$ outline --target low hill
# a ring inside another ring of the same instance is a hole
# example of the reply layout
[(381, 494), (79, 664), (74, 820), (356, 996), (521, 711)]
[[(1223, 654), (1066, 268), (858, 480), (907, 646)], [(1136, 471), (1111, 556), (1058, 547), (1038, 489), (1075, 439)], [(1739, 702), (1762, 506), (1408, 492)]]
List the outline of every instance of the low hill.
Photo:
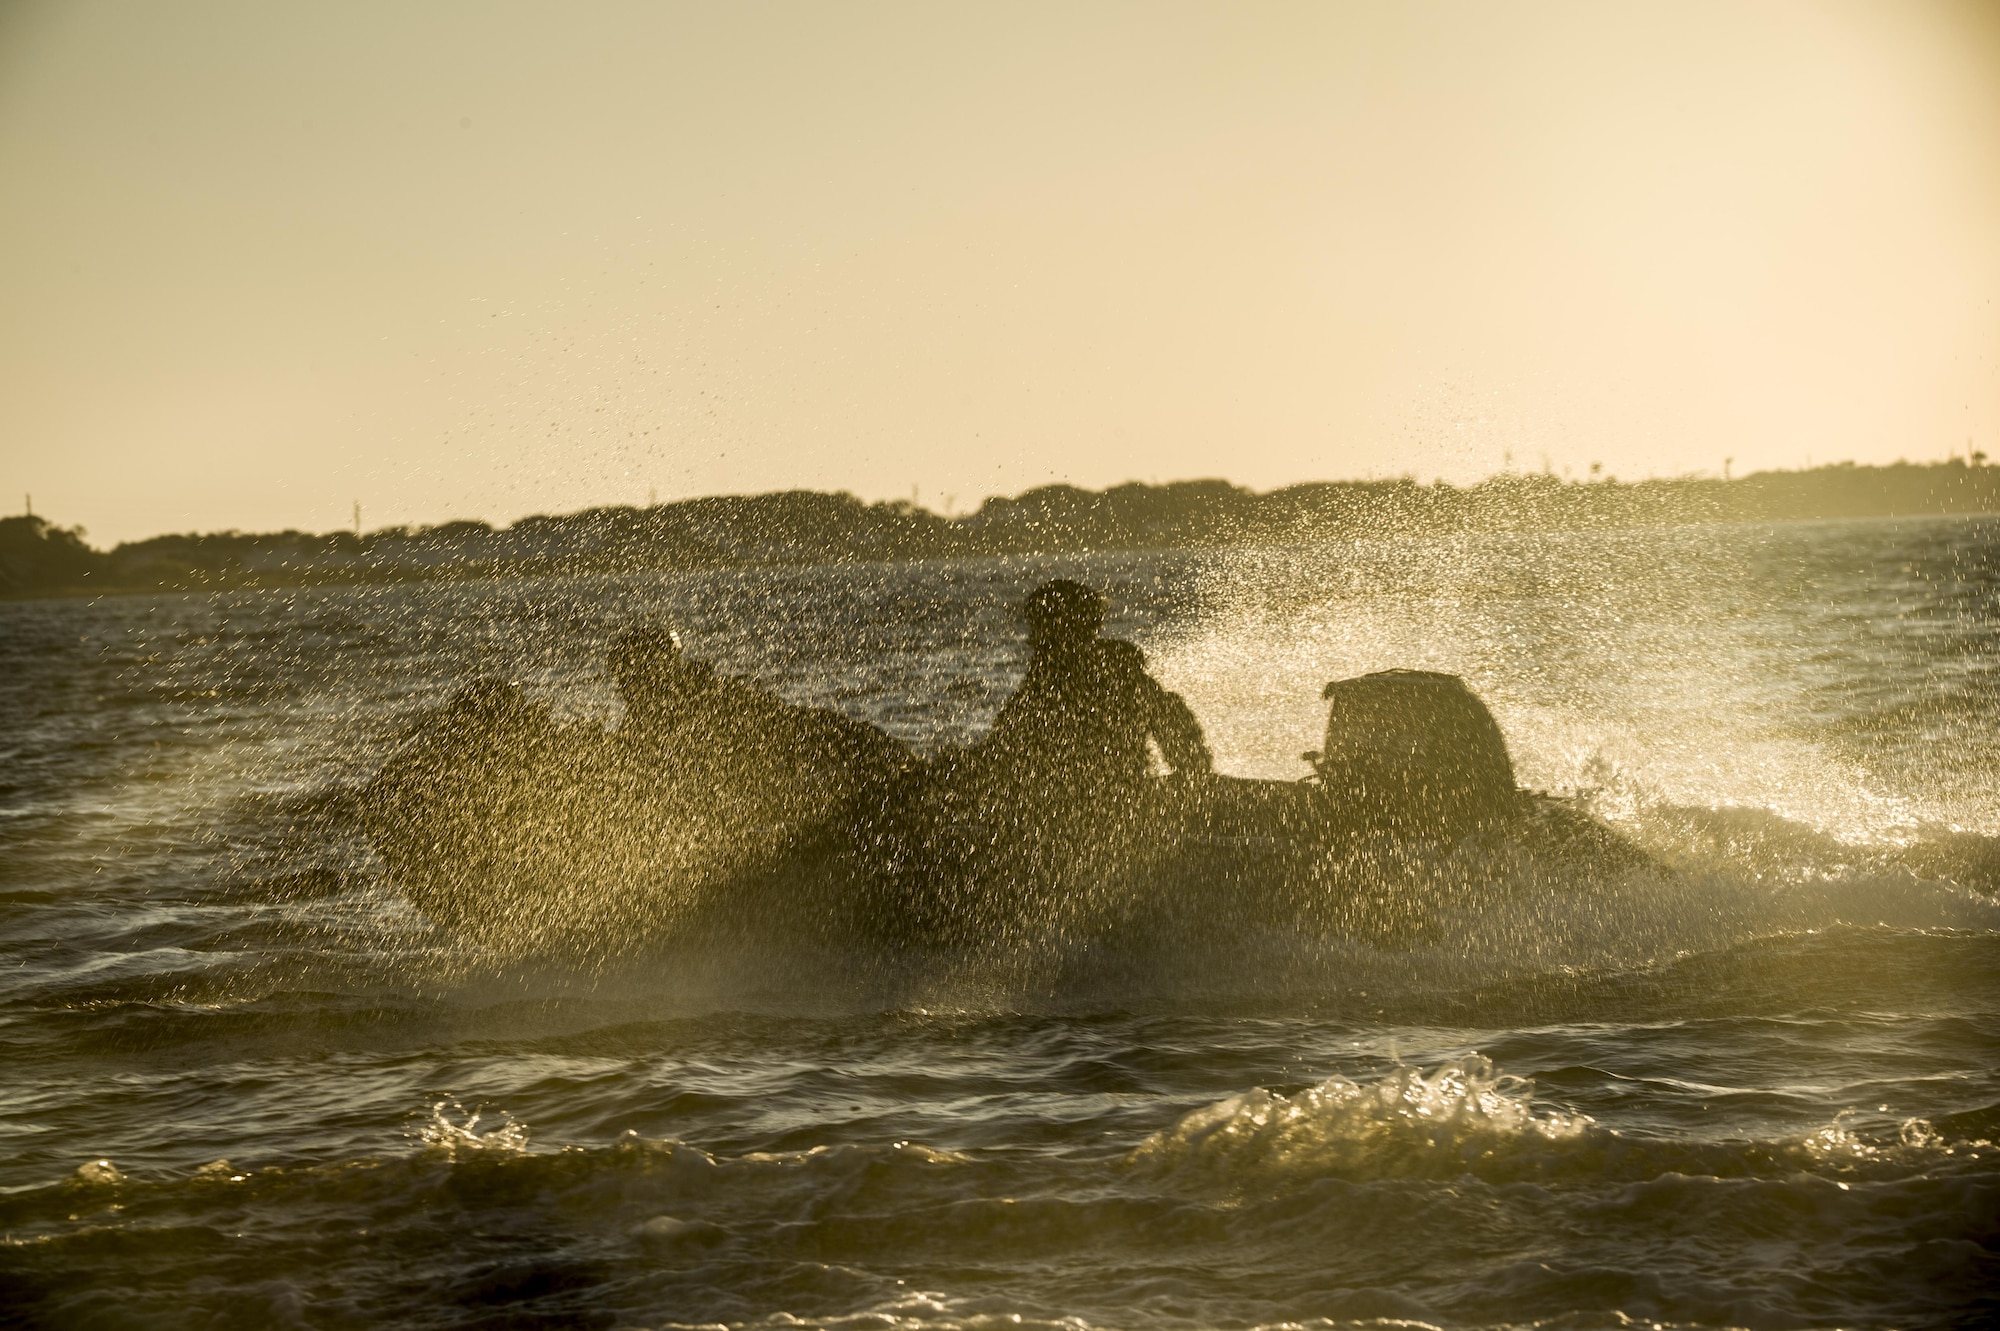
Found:
[(58, 528), (35, 516), (0, 520), (0, 595), (396, 581), (548, 573), (911, 559), (968, 555), (1305, 543), (1357, 536), (1504, 530), (1569, 530), (1755, 520), (1791, 520), (2000, 512), (2000, 468), (1954, 462), (1863, 467), (1851, 464), (1719, 478), (1568, 482), (1545, 474), (1506, 473), (1466, 488), (1409, 480), (1309, 483), (1261, 493), (1218, 480), (1122, 485), (1096, 492), (1058, 484), (987, 500), (974, 514), (948, 518), (906, 501), (867, 504), (850, 494), (803, 491), (702, 498), (644, 508), (610, 507), (522, 519), (502, 529), (475, 520), (371, 532), (164, 535), (98, 552), (77, 529)]

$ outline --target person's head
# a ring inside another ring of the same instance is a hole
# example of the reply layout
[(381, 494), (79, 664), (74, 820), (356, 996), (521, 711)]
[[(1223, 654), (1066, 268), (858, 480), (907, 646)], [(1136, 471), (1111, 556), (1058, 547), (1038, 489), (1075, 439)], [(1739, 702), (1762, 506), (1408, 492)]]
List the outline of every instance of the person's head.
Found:
[(1031, 646), (1038, 650), (1077, 645), (1095, 638), (1102, 626), (1106, 611), (1106, 599), (1089, 587), (1069, 579), (1058, 579), (1039, 586), (1022, 602), (1021, 613), (1028, 627)]
[(645, 624), (627, 631), (614, 642), (609, 661), (609, 672), (629, 712), (644, 714), (657, 709), (678, 689), (685, 686), (690, 667), (682, 656), (682, 646), (678, 635), (661, 625)]

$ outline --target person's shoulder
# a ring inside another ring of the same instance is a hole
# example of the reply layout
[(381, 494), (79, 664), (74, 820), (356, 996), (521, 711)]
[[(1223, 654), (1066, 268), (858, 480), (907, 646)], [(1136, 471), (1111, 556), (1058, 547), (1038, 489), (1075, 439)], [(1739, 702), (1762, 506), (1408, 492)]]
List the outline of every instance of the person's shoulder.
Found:
[(701, 692), (697, 709), (734, 727), (775, 724), (786, 717), (793, 708), (784, 699), (755, 679), (717, 673)]
[(741, 702), (766, 699), (777, 700), (777, 695), (760, 681), (753, 677), (724, 674), (713, 672), (709, 682), (710, 688), (720, 699), (732, 702)]
[(1108, 667), (1123, 671), (1144, 671), (1146, 664), (1145, 654), (1137, 645), (1127, 641), (1115, 639), (1099, 639), (1098, 644), (1101, 661)]

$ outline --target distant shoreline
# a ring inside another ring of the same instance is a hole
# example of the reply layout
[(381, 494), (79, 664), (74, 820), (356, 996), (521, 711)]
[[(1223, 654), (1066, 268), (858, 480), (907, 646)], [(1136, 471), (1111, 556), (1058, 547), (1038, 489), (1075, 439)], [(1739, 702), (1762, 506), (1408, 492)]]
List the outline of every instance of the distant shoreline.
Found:
[(1060, 484), (987, 500), (975, 513), (949, 518), (903, 500), (867, 504), (850, 494), (801, 491), (695, 499), (645, 508), (603, 507), (565, 515), (526, 517), (504, 528), (468, 521), (369, 532), (164, 535), (97, 551), (76, 532), (30, 516), (0, 519), (0, 596), (9, 599), (470, 580), (488, 578), (1160, 549), (1199, 549), (1306, 544), (1343, 539), (1483, 532), (1609, 530), (1732, 522), (1954, 516), (2000, 513), (2000, 467), (1972, 461), (1866, 467), (1850, 464), (1722, 478), (1566, 481), (1544, 473), (1504, 473), (1468, 487), (1398, 480), (1307, 483), (1259, 493), (1218, 480), (1123, 485), (1096, 492)]

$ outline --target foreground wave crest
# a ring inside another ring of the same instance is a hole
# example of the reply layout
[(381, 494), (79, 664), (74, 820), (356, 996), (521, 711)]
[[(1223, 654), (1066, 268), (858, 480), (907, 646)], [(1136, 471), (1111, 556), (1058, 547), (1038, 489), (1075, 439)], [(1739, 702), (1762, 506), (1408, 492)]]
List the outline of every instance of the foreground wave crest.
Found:
[(1489, 1059), (1475, 1055), (1426, 1072), (1405, 1066), (1367, 1085), (1337, 1075), (1291, 1096), (1260, 1088), (1191, 1112), (1172, 1128), (1148, 1139), (1132, 1155), (1136, 1165), (1216, 1174), (1235, 1182), (1271, 1175), (1327, 1174), (1345, 1178), (1449, 1177), (1547, 1143), (1580, 1141), (1595, 1125), (1587, 1115), (1534, 1109), (1531, 1082), (1498, 1072)]

